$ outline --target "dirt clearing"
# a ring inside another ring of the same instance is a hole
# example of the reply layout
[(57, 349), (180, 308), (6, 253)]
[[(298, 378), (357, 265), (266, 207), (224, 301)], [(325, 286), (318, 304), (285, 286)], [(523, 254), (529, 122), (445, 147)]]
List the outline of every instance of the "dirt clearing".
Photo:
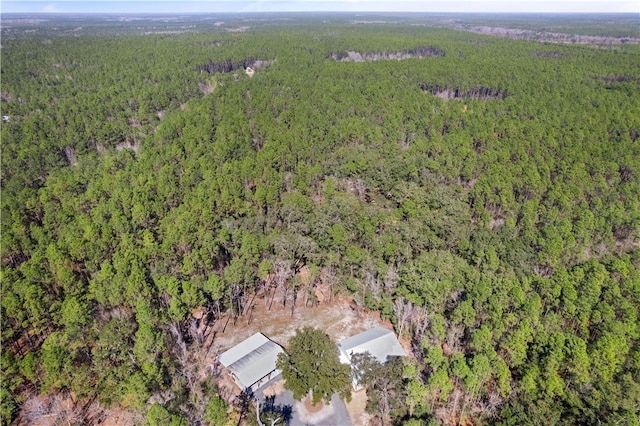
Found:
[[(309, 326), (323, 330), (336, 342), (364, 331), (378, 325), (393, 329), (391, 323), (380, 318), (379, 312), (369, 312), (357, 309), (350, 298), (338, 296), (329, 302), (323, 302), (316, 306), (298, 307), (292, 311), (290, 306), (283, 306), (281, 302), (273, 305), (269, 311), (267, 300), (259, 300), (255, 306), (249, 322), (247, 317), (240, 317), (234, 324), (225, 317), (216, 322), (210, 335), (212, 348), (208, 362), (214, 364), (216, 356), (259, 331), (263, 334), (286, 348), (290, 338), (294, 336), (296, 329)], [(353, 392), (353, 400), (345, 407), (354, 425), (368, 424), (368, 415), (365, 411), (367, 398), (365, 391)], [(226, 374), (221, 374), (219, 381), (221, 393), (229, 396), (240, 392)], [(266, 394), (280, 394), (283, 390), (283, 380), (267, 389)], [(304, 411), (302, 406), (298, 408), (308, 421), (312, 418), (313, 406)], [(317, 414), (328, 415), (324, 411)]]
[(213, 339), (211, 352), (214, 356), (223, 352), (257, 332), (261, 332), (270, 339), (286, 348), (290, 338), (294, 336), (296, 329), (309, 326), (323, 330), (336, 342), (378, 325), (393, 329), (390, 321), (382, 321), (378, 312), (357, 311), (349, 298), (338, 296), (330, 302), (325, 302), (313, 307), (297, 307), (291, 315), (291, 307), (275, 303), (269, 311), (266, 300), (258, 300), (254, 309), (249, 324), (247, 317), (239, 317), (234, 324), (232, 319), (226, 326), (227, 318), (223, 317), (213, 325)]

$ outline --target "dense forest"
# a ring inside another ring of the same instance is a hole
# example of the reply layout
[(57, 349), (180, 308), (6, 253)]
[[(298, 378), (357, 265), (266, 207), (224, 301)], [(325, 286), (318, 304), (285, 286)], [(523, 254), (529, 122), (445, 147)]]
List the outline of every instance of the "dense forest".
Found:
[[(69, 395), (78, 408), (78, 423), (97, 423), (100, 413), (81, 410), (93, 404), (130, 410), (149, 424), (216, 424), (226, 413), (226, 403), (217, 394), (214, 378), (194, 380), (193, 357), (203, 339), (196, 324), (250, 315), (253, 300), (274, 294), (292, 300), (321, 284), (350, 297), (359, 308), (379, 311), (412, 346), (412, 361), (378, 368), (395, 392), (382, 411), (371, 379), (370, 408), (378, 424), (638, 424), (640, 397), (640, 46), (634, 42), (600, 45), (556, 44), (496, 37), (462, 31), (432, 17), (270, 16), (260, 18), (236, 16), (124, 20), (81, 17), (36, 20), (3, 16), (1, 63), (2, 162), (1, 423), (10, 424), (36, 395)], [(549, 30), (627, 37), (639, 28), (625, 18), (606, 25), (554, 20)], [(244, 66), (255, 66), (255, 76), (245, 75)], [(461, 23), (481, 23), (480, 17), (470, 17)], [(312, 279), (298, 279), (304, 267)], [(534, 19), (521, 28), (538, 28)]]

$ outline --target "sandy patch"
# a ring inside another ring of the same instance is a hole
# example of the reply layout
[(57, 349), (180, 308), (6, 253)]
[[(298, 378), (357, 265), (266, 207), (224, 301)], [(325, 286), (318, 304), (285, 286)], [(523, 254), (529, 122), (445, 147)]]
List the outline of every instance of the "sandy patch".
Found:
[(369, 425), (370, 415), (365, 411), (368, 398), (364, 389), (357, 391), (352, 391), (352, 400), (348, 403), (346, 403), (347, 412), (352, 420), (354, 426)]
[(304, 407), (304, 412), (307, 414), (313, 414), (322, 411), (325, 406), (322, 402), (319, 403), (315, 405), (312, 404), (312, 400), (310, 396), (308, 395), (302, 400), (304, 401), (301, 401)]
[(282, 379), (274, 383), (268, 387), (264, 389), (263, 394), (265, 397), (269, 397), (277, 395), (279, 395), (284, 392), (284, 382), (286, 382)]
[(296, 329), (309, 326), (324, 330), (335, 342), (379, 325), (392, 329), (391, 324), (387, 321), (382, 321), (378, 312), (362, 312), (358, 313), (352, 308), (351, 299), (343, 297), (335, 297), (331, 303), (323, 303), (313, 307), (298, 306), (293, 309), (293, 313), (290, 305), (284, 306), (280, 303), (274, 302), (270, 311), (268, 307), (268, 300), (264, 299), (257, 300), (250, 321), (248, 317), (239, 317), (234, 324), (232, 320), (228, 321), (226, 316), (217, 321), (213, 326), (213, 333), (212, 352), (214, 356), (221, 353), (244, 340), (257, 332), (261, 332), (274, 341), (286, 347), (290, 338), (294, 336)]
[(333, 415), (335, 411), (334, 405), (319, 403), (313, 406), (308, 395), (303, 401), (296, 401), (294, 409), (303, 420), (310, 424), (316, 424), (328, 417)]

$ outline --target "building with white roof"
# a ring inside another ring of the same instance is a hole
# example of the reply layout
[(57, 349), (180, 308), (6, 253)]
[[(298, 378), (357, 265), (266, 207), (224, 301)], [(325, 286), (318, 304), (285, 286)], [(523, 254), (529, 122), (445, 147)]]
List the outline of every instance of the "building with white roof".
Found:
[(228, 370), (231, 377), (240, 388), (242, 390), (255, 390), (280, 373), (276, 367), (276, 363), (278, 354), (284, 352), (282, 347), (269, 339), (259, 332), (218, 356), (218, 361)]
[[(351, 360), (352, 355), (360, 353), (368, 353), (375, 359), (382, 364), (386, 364), (391, 356), (406, 356), (404, 349), (393, 332), (377, 325), (376, 327), (342, 340), (337, 344), (340, 354), (340, 362), (349, 365), (354, 369)], [(353, 377), (353, 387), (357, 390), (362, 388), (356, 373)]]
[(362, 353), (367, 352), (379, 362), (384, 364), (388, 361), (388, 357), (393, 356), (406, 356), (405, 352), (394, 333), (385, 328), (376, 325), (376, 327), (342, 340), (337, 344), (340, 351), (340, 360), (343, 364), (347, 364), (351, 365), (351, 356), (356, 353)]

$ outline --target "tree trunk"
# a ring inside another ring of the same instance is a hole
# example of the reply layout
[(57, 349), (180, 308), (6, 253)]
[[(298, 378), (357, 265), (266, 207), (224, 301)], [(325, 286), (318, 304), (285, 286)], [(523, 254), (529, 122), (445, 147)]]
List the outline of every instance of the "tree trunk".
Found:
[(273, 290), (273, 294), (271, 298), (271, 300), (269, 304), (268, 310), (270, 311), (272, 307), (272, 305), (274, 301), (277, 290), (277, 287), (274, 287)]
[(256, 400), (256, 416), (257, 424), (260, 426), (266, 426), (261, 422), (260, 415), (260, 401), (258, 400)]
[(293, 317), (294, 313), (295, 306), (297, 297), (297, 293), (295, 289), (293, 290), (292, 291), (292, 295), (291, 312), (291, 317)]
[(224, 326), (223, 325), (222, 333), (224, 333), (229, 322), (231, 317), (231, 312), (229, 312), (227, 319)]

